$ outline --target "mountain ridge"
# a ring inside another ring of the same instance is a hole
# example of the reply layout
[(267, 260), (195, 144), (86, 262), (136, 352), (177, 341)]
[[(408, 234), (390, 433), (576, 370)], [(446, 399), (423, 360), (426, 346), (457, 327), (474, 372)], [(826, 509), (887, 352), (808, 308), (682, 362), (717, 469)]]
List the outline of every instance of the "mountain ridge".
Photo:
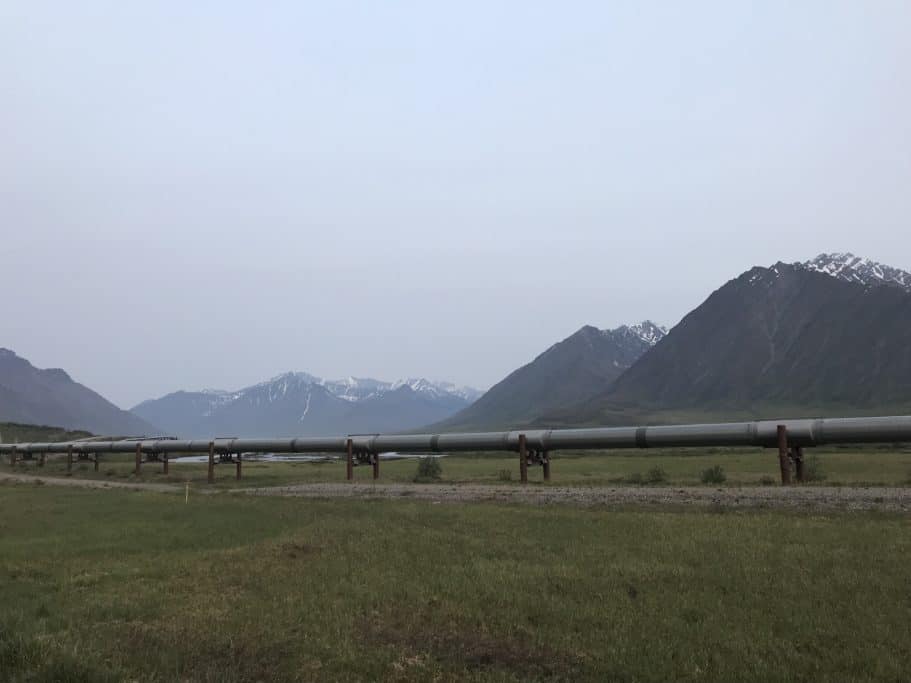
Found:
[(145, 436), (158, 434), (158, 429), (148, 422), (129, 412), (121, 409), (91, 389), (73, 380), (67, 372), (60, 368), (39, 369), (10, 349), (0, 348), (0, 421), (53, 426), (73, 430), (86, 430), (93, 433), (122, 436)]

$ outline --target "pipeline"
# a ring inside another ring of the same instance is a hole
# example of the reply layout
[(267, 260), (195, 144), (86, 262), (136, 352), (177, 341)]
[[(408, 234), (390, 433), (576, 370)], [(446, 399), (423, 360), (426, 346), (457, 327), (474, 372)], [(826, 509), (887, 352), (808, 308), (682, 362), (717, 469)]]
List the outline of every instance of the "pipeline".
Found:
[(519, 430), (496, 432), (395, 435), (376, 434), (329, 437), (274, 438), (218, 438), (203, 440), (157, 439), (0, 444), (0, 453), (64, 453), (70, 450), (75, 454), (104, 453), (150, 453), (156, 454), (208, 452), (211, 444), (216, 453), (346, 453), (349, 439), (355, 452), (444, 453), (475, 451), (518, 452), (521, 435), (528, 449), (543, 451), (570, 450), (601, 450), (662, 447), (776, 447), (778, 443), (778, 426), (786, 426), (788, 444), (797, 448), (832, 444), (889, 443), (911, 442), (911, 415), (881, 417), (775, 420), (732, 423), (539, 430)]

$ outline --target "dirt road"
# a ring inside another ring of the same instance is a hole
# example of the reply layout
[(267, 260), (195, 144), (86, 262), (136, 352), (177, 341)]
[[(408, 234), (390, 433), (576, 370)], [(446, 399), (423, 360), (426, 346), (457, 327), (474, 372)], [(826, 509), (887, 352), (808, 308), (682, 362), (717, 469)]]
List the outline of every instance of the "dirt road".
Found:
[(137, 482), (136, 483), (83, 479), (72, 477), (45, 477), (5, 472), (0, 472), (0, 482), (7, 481), (28, 484), (34, 484), (40, 482), (47, 485), (55, 485), (97, 489), (116, 489), (141, 490), (163, 492), (174, 492), (183, 491), (182, 487), (166, 484), (147, 483)]
[[(805, 510), (877, 510), (893, 512), (911, 513), (911, 488), (794, 486), (790, 487), (606, 487), (499, 486), (467, 484), (413, 484), (397, 483), (371, 484), (320, 483), (260, 488), (224, 490), (195, 487), (194, 493), (320, 498), (409, 499), (445, 503), (487, 502), (544, 505), (657, 507), (662, 506), (677, 506), (711, 508), (775, 508)], [(57, 478), (0, 472), (0, 480), (29, 484), (40, 480), (43, 484), (96, 488), (139, 490), (162, 492), (182, 492), (182, 487), (167, 484), (114, 482), (73, 478)]]
[(571, 487), (531, 486), (527, 487), (509, 486), (425, 484), (328, 484), (324, 483), (242, 490), (245, 494), (323, 498), (348, 497), (371, 498), (406, 498), (451, 503), (478, 501), (543, 505), (560, 504), (579, 506), (656, 506), (667, 505), (736, 508), (846, 509), (911, 512), (911, 488), (801, 487), (733, 487), (727, 488), (691, 487)]

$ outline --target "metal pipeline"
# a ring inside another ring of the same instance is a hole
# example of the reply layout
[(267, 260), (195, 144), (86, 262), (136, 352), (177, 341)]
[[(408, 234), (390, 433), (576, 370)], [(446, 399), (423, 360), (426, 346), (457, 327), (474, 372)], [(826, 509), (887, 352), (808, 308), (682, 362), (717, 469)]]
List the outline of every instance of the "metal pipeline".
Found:
[(204, 453), (213, 444), (216, 453), (346, 453), (349, 438), (356, 452), (377, 452), (428, 453), (479, 451), (518, 451), (520, 433), (525, 435), (527, 449), (544, 451), (565, 450), (601, 450), (662, 447), (775, 447), (777, 443), (777, 426), (786, 426), (790, 445), (802, 447), (836, 444), (911, 442), (911, 416), (886, 417), (774, 420), (734, 423), (540, 430), (519, 430), (499, 432), (387, 435), (381, 434), (271, 439), (219, 438), (208, 440), (157, 439), (39, 443), (0, 444), (0, 453), (65, 453), (71, 446), (74, 453), (135, 453), (138, 445), (144, 453)]

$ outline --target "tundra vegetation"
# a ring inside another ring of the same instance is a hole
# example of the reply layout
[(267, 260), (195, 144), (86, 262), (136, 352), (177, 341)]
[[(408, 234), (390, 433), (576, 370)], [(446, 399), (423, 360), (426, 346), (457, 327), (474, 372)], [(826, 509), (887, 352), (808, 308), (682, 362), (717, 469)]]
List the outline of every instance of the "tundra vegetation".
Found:
[[(544, 484), (540, 467), (529, 467), (531, 485), (574, 486), (614, 486), (637, 485), (700, 486), (704, 485), (751, 486), (776, 484), (779, 479), (778, 453), (775, 449), (708, 448), (704, 449), (665, 449), (599, 452), (552, 452), (551, 484)], [(911, 447), (896, 445), (877, 447), (824, 447), (807, 454), (805, 469), (809, 485), (842, 486), (906, 486), (911, 478)], [(441, 470), (429, 478), (420, 473), (420, 459), (381, 460), (380, 482), (423, 482), (519, 485), (518, 456), (498, 453), (456, 455), (429, 461), (424, 467)], [(235, 466), (229, 463), (216, 465), (216, 488), (231, 488), (345, 481), (345, 466), (341, 459), (316, 462), (289, 462), (261, 461), (244, 457), (242, 481), (235, 481)], [(163, 474), (161, 462), (145, 462), (138, 477), (134, 473), (134, 456), (129, 454), (102, 454), (97, 473), (92, 462), (75, 460), (70, 476), (94, 479), (206, 485), (207, 469), (206, 462), (181, 462), (171, 459), (168, 476)], [(37, 466), (37, 460), (20, 462), (14, 471), (45, 476), (67, 476), (66, 455), (51, 455), (43, 468)], [(706, 469), (722, 468), (725, 481), (702, 481)], [(372, 481), (371, 467), (355, 467), (355, 480)], [(9, 471), (8, 459), (4, 458), (0, 470)]]
[(576, 680), (663, 681), (903, 680), (911, 664), (907, 567), (911, 557), (911, 528), (906, 517), (882, 514), (754, 511), (541, 508), (517, 505), (437, 505), (415, 501), (306, 500), (228, 495), (189, 496), (165, 493), (92, 490), (0, 483), (0, 670), (5, 681), (473, 680), (478, 681)]

